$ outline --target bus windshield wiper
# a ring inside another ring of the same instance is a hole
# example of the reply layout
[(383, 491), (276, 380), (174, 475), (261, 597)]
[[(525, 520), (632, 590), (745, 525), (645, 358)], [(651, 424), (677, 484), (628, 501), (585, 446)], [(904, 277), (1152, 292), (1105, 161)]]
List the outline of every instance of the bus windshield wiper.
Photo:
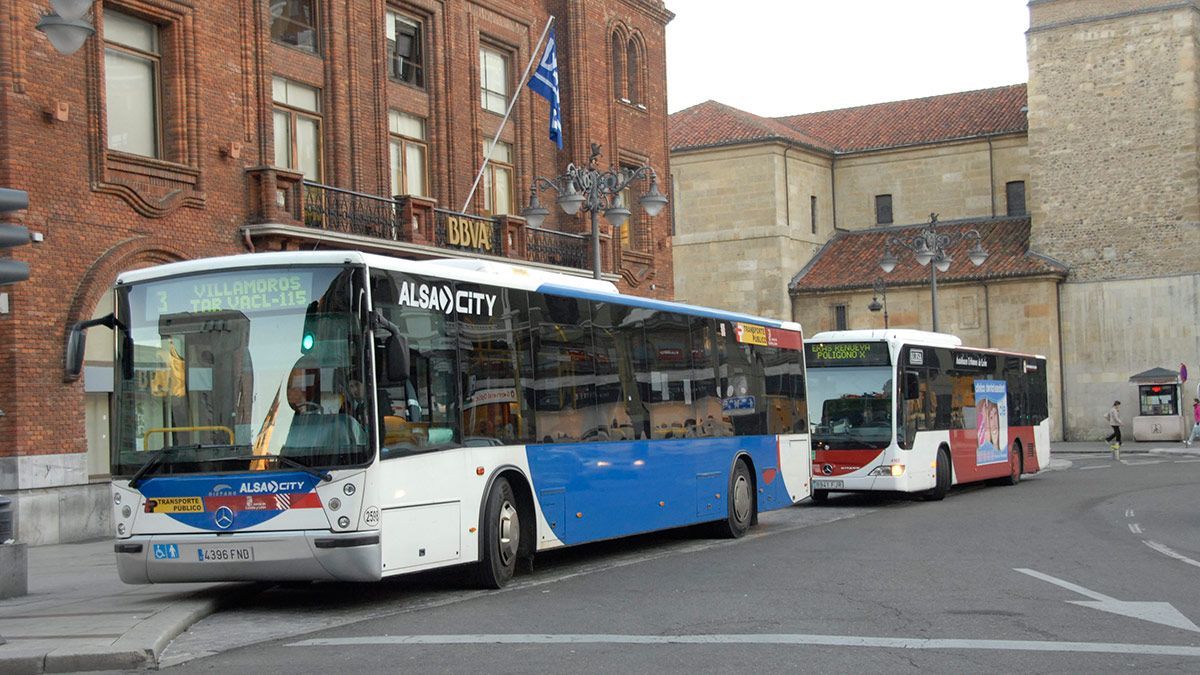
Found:
[(289, 457), (278, 455), (257, 455), (251, 454), (249, 455), (241, 455), (217, 457), (200, 460), (201, 463), (209, 463), (227, 461), (264, 460), (274, 460), (278, 463), (287, 465), (294, 468), (299, 469), (323, 481), (331, 481), (333, 476), (329, 473), (312, 467)]
[(159, 450), (155, 455), (144, 462), (133, 475), (130, 479), (129, 488), (136, 488), (142, 478), (161, 463), (167, 457), (181, 450), (187, 449), (192, 450), (197, 450), (213, 448), (224, 448), (232, 446), (217, 444), (186, 444), (167, 446)]

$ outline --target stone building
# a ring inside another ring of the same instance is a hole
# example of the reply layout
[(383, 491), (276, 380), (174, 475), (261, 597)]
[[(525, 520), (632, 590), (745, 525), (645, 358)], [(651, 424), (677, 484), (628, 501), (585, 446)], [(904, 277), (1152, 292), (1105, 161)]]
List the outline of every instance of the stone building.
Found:
[[(68, 325), (109, 312), (109, 287), (122, 270), (183, 259), (251, 251), (349, 247), (405, 257), (474, 256), (514, 259), (562, 272), (591, 275), (588, 217), (551, 217), (536, 230), (517, 217), (535, 175), (557, 176), (569, 162), (586, 161), (593, 142), (603, 146), (602, 165), (648, 164), (668, 176), (664, 30), (672, 15), (660, 0), (517, 0), (510, 2), (306, 0), (101, 0), (88, 14), (97, 31), (74, 55), (58, 54), (35, 26), (48, 7), (42, 2), (4, 2), (0, 27), (0, 185), (29, 191), (30, 208), (15, 217), (39, 237), (11, 254), (32, 266), (29, 281), (0, 289), (0, 491), (16, 498), (18, 538), (32, 545), (107, 535), (108, 399), (112, 388), (111, 342), (92, 329), (83, 381), (64, 381), (63, 345)], [(633, 217), (617, 237), (603, 225), (603, 271), (626, 292), (672, 297), (671, 214), (649, 219), (632, 205)], [(521, 94), (473, 198), (467, 196), (490, 143), (551, 14), (556, 17), (565, 148), (560, 152), (548, 138), (548, 104), (527, 91)]]
[[(877, 276), (887, 284), (891, 326), (929, 328), (931, 308), (927, 269), (899, 267), (888, 276), (879, 269), (884, 235), (912, 235), (936, 212), (943, 231), (977, 229), (994, 255), (976, 270), (966, 263), (966, 247), (950, 250), (957, 260), (939, 282), (940, 328), (974, 344), (1040, 352), (1054, 367), (1052, 403), (1057, 437), (1079, 440), (1104, 436), (1103, 414), (1114, 398), (1138, 409), (1129, 376), (1152, 367), (1200, 361), (1200, 184), (1197, 173), (1200, 4), (1149, 0), (1032, 0), (1027, 38), (1030, 82), (1022, 85), (780, 118), (763, 118), (711, 101), (671, 115), (671, 139), (676, 207), (677, 297), (796, 319), (810, 332), (843, 326), (857, 328), (882, 325), (882, 317), (867, 311)], [(1001, 247), (991, 238), (1001, 229), (1022, 243)]]

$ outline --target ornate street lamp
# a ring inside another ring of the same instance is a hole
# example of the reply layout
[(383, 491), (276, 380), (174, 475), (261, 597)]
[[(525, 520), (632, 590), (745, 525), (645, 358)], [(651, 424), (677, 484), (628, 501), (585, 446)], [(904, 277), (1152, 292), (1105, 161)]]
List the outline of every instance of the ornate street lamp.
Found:
[(932, 330), (938, 332), (937, 283), (937, 271), (947, 272), (953, 260), (946, 249), (960, 241), (969, 240), (973, 242), (968, 254), (969, 259), (975, 267), (981, 265), (989, 255), (981, 243), (981, 236), (977, 230), (972, 229), (959, 233), (940, 233), (935, 230), (938, 215), (931, 212), (929, 225), (919, 233), (911, 237), (902, 238), (893, 236), (886, 240), (880, 266), (885, 273), (891, 273), (900, 261), (893, 251), (894, 247), (910, 250), (920, 265), (929, 267), (930, 273), (932, 304)]
[[(883, 315), (885, 330), (889, 328), (889, 324), (887, 308), (886, 287), (882, 277), (876, 277), (873, 283), (873, 288), (874, 296), (868, 306), (869, 311), (876, 312), (883, 311)], [(881, 305), (878, 296), (882, 296), (883, 301)]]
[(35, 28), (44, 33), (56, 50), (65, 55), (70, 55), (77, 51), (89, 37), (95, 33), (93, 25), (83, 18), (92, 4), (92, 0), (50, 0), (54, 12), (43, 15)]
[(605, 218), (615, 229), (623, 226), (631, 214), (620, 198), (620, 193), (637, 180), (650, 180), (649, 191), (639, 198), (639, 204), (650, 217), (658, 216), (668, 199), (659, 191), (656, 174), (652, 168), (645, 165), (634, 168), (622, 167), (601, 171), (597, 168), (600, 146), (592, 143), (592, 154), (586, 167), (569, 164), (563, 174), (555, 178), (535, 177), (530, 188), (530, 203), (521, 213), (530, 226), (536, 228), (541, 226), (549, 212), (538, 200), (539, 189), (551, 189), (557, 194), (556, 202), (566, 215), (575, 215), (582, 209), (591, 213), (593, 266), (594, 279), (601, 279), (601, 264), (598, 214), (602, 211)]

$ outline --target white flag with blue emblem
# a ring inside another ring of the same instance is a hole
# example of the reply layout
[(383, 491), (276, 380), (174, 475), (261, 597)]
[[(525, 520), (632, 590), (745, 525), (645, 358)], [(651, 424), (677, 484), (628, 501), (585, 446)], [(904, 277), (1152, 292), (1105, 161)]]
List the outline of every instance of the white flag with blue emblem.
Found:
[(555, 31), (552, 29), (542, 58), (528, 84), (531, 90), (548, 100), (550, 104), (549, 138), (555, 141), (559, 149), (563, 149), (563, 139), (561, 115)]

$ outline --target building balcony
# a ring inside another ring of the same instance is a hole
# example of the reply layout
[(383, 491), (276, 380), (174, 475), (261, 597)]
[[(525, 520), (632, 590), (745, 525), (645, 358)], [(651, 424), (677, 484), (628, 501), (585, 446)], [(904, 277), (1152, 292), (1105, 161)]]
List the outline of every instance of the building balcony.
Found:
[(242, 233), (253, 250), (352, 249), (416, 259), (454, 257), (487, 258), (524, 263), (578, 275), (591, 273), (590, 238), (584, 235), (529, 227), (523, 219), (513, 215), (487, 216), (462, 213), (440, 208), (435, 200), (409, 195), (386, 197), (371, 195), (304, 180), (302, 175), (269, 166), (248, 170), (251, 196), (251, 216)]

